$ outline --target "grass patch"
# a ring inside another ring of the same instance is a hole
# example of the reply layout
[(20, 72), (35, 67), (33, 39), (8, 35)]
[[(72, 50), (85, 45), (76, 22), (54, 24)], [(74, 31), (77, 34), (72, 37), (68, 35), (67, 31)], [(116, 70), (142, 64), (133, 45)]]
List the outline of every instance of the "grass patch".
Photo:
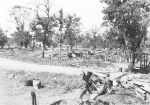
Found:
[[(24, 87), (27, 88), (29, 87), (25, 87), (25, 81), (29, 80), (38, 79), (41, 81), (42, 86), (44, 86), (43, 90), (52, 89), (60, 89), (64, 90), (64, 92), (72, 91), (72, 90), (81, 88), (82, 87), (85, 85), (84, 81), (83, 81), (81, 76), (72, 75), (60, 74), (53, 73), (43, 72), (32, 72), (18, 71), (14, 71), (8, 70), (10, 71), (7, 71), (6, 75), (8, 76), (12, 74), (14, 74), (17, 79), (17, 84), (20, 84), (20, 87)], [(13, 80), (13, 77), (12, 78)]]

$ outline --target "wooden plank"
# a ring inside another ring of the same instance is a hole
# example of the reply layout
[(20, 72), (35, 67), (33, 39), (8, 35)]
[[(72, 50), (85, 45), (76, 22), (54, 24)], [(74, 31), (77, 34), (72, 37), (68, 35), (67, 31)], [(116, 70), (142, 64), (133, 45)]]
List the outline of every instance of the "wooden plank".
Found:
[(150, 93), (150, 83), (142, 82), (134, 79), (134, 80), (131, 81), (134, 86), (134, 84), (137, 85), (136, 84), (140, 86), (137, 86), (139, 88), (144, 90), (142, 91), (145, 91), (149, 93)]

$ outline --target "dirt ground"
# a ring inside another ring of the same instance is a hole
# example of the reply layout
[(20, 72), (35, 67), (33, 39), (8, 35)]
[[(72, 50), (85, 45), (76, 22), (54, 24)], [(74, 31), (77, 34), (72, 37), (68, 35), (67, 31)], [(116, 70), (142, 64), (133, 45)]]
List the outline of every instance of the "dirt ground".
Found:
[[(37, 105), (80, 105), (81, 101), (79, 97), (81, 91), (80, 89), (84, 87), (85, 84), (81, 76), (70, 75), (62, 74), (56, 74), (45, 72), (40, 73), (36, 72), (15, 71), (10, 70), (0, 69), (0, 85), (1, 83), (0, 92), (0, 105), (32, 105), (31, 94), (32, 90), (36, 93), (37, 99)], [(115, 91), (115, 93), (103, 95), (98, 97), (96, 102), (91, 102), (91, 104), (83, 104), (85, 105), (149, 105), (150, 103), (146, 103), (144, 102), (140, 99), (136, 97), (134, 92), (129, 90), (124, 89), (120, 89)], [(43, 88), (39, 89), (35, 89), (31, 86), (25, 86), (25, 82), (26, 80), (30, 80), (33, 79), (39, 79), (42, 83)], [(14, 74), (13, 75), (13, 76), (10, 75)]]

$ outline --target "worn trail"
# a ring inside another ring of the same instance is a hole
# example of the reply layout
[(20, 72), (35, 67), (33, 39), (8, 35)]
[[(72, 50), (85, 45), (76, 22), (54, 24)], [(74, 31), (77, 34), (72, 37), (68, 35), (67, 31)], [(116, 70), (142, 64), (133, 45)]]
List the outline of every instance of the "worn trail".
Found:
[(45, 65), (41, 65), (29, 63), (18, 61), (9, 59), (3, 58), (0, 57), (0, 68), (10, 70), (22, 70), (26, 71), (41, 72), (46, 72), (59, 73), (63, 73), (71, 75), (80, 75), (82, 72), (82, 70), (87, 71), (87, 70), (94, 71), (98, 71), (96, 70), (87, 69), (77, 68), (65, 67), (55, 66)]

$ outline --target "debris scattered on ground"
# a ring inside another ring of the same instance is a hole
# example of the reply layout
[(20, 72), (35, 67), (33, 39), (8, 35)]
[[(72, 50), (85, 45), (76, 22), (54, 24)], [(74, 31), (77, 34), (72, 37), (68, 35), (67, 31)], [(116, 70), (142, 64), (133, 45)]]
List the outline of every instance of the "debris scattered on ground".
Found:
[[(110, 73), (108, 76), (104, 77), (99, 77), (101, 76), (96, 74), (98, 73), (91, 72), (89, 71), (85, 73), (83, 70), (83, 79), (86, 83), (86, 85), (82, 92), (80, 97), (84, 102), (88, 100), (96, 100), (97, 97), (104, 94), (109, 94), (116, 90), (119, 86), (128, 89), (133, 90), (139, 98), (146, 102), (150, 102), (150, 81), (146, 81), (142, 79), (136, 79), (134, 78), (136, 74), (122, 73), (115, 77), (115, 78), (110, 76), (115, 76)], [(86, 100), (83, 98), (86, 97)]]
[[(82, 79), (83, 76), (73, 76), (62, 74), (57, 74), (53, 73), (43, 72), (37, 73), (39, 72), (18, 71), (8, 71), (4, 70), (5, 74), (0, 75), (4, 77), (2, 81), (3, 81), (2, 86), (2, 88), (4, 84), (7, 87), (3, 88), (7, 90), (7, 96), (10, 100), (5, 103), (8, 105), (19, 105), (23, 103), (22, 105), (27, 105), (31, 104), (31, 97), (29, 93), (32, 91), (36, 92), (37, 98), (37, 103), (43, 105), (47, 105), (45, 104), (52, 105), (73, 105), (71, 104), (78, 105), (127, 105), (131, 104), (132, 105), (149, 105), (148, 101), (143, 101), (142, 98), (137, 98), (141, 96), (139, 95), (138, 97), (136, 91), (141, 91), (142, 90), (135, 90), (131, 88), (125, 88), (125, 85), (129, 85), (130, 80), (136, 80), (144, 82), (147, 84), (150, 79), (150, 75), (148, 74), (134, 74), (119, 72), (112, 73), (108, 75), (107, 73), (95, 72), (92, 71), (93, 75), (92, 74), (91, 78), (96, 84), (91, 86), (92, 94), (86, 91), (85, 93), (87, 94), (83, 94), (82, 98), (79, 98), (82, 93), (85, 88), (86, 90), (85, 83)], [(38, 78), (41, 82), (41, 85), (46, 87), (37, 90), (32, 87), (34, 86), (25, 86), (25, 81), (30, 80), (31, 84), (33, 85), (33, 80), (38, 80)], [(104, 85), (104, 83), (106, 83), (105, 87), (109, 87), (108, 89), (104, 89), (104, 93), (100, 94), (97, 96), (97, 92), (102, 93), (100, 91)], [(17, 79), (9, 79), (8, 76), (12, 74), (16, 75), (14, 76), (20, 77), (16, 80)], [(128, 84), (123, 84), (123, 79)], [(95, 90), (94, 86), (97, 86), (97, 91)], [(122, 84), (124, 85), (123, 86), (119, 86), (118, 84)], [(7, 98), (5, 97), (3, 93), (3, 99)], [(149, 97), (149, 94), (146, 94), (146, 97)], [(95, 82), (99, 79), (100, 83), (99, 82)], [(105, 80), (110, 82), (104, 82), (104, 80)], [(85, 74), (87, 75), (86, 71)]]

